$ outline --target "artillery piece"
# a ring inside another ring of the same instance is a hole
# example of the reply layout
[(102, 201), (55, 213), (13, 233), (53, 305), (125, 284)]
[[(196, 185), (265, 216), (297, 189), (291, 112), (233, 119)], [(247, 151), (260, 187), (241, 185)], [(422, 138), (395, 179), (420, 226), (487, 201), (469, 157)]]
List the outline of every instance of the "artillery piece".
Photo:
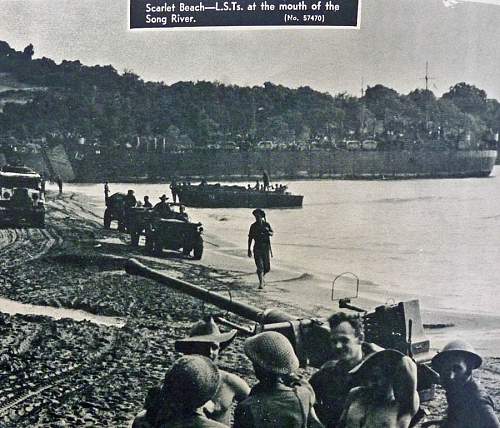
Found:
[[(134, 259), (129, 259), (124, 267), (128, 274), (141, 276), (153, 280), (184, 293), (256, 323), (254, 330), (250, 331), (231, 322), (227, 323), (248, 335), (266, 331), (277, 331), (285, 335), (291, 342), (302, 366), (310, 365), (318, 368), (332, 358), (330, 342), (330, 329), (327, 319), (315, 318), (301, 319), (276, 309), (261, 309), (229, 298), (220, 294), (182, 280), (170, 277), (158, 271), (149, 268)], [(374, 312), (367, 313), (363, 316), (366, 326), (365, 336), (367, 341), (371, 341), (384, 348), (398, 349), (412, 357), (418, 365), (418, 388), (422, 402), (433, 397), (433, 385), (436, 381), (435, 373), (424, 364), (432, 358), (429, 340), (425, 337), (418, 300), (390, 305), (383, 305), (376, 308)], [(351, 310), (364, 311), (344, 301), (340, 306)]]

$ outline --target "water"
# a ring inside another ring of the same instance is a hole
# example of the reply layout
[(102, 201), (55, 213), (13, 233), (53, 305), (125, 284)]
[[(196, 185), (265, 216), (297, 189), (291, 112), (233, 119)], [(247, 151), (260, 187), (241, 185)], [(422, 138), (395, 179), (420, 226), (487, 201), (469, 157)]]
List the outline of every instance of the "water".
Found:
[[(303, 209), (267, 209), (267, 217), (276, 233), (273, 239), (274, 265), (301, 274), (312, 275), (318, 286), (327, 288), (336, 274), (346, 271), (355, 272), (362, 279), (361, 294), (378, 295), (387, 300), (394, 296), (417, 297), (425, 309), (497, 315), (500, 298), (496, 297), (500, 268), (500, 167), (496, 168), (491, 178), (389, 181), (293, 181), (288, 183), (290, 191), (305, 195)], [(208, 240), (223, 246), (218, 249), (234, 257), (245, 257), (248, 228), (253, 219), (250, 209), (189, 209), (191, 218), (204, 224)], [(147, 193), (153, 202), (163, 193), (170, 194), (167, 184), (119, 184), (111, 183), (111, 193), (134, 188), (139, 199)], [(96, 207), (103, 211), (103, 186), (93, 185), (66, 185), (65, 189), (83, 192), (92, 197)]]
[(1, 312), (11, 314), (38, 315), (47, 316), (56, 319), (70, 318), (76, 321), (88, 321), (96, 324), (108, 326), (123, 327), (125, 324), (125, 320), (115, 317), (95, 315), (82, 310), (78, 310), (45, 306), (26, 304), (4, 298), (0, 298), (0, 302)]

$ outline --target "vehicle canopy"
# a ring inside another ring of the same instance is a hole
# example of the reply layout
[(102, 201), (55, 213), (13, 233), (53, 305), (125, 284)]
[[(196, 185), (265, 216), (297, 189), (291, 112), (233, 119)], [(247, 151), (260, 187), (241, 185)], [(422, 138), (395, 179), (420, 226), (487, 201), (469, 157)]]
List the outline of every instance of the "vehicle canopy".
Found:
[(9, 172), (2, 170), (0, 173), (0, 188), (7, 188), (11, 189), (16, 188), (25, 188), (35, 190), (41, 190), (41, 176), (35, 172), (25, 173), (13, 172)]

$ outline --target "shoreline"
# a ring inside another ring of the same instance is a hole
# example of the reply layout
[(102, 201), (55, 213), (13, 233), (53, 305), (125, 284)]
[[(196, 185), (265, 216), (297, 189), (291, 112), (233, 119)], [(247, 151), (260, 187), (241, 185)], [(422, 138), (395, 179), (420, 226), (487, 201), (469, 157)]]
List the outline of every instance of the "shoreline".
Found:
[[(58, 383), (26, 401), (23, 412), (11, 416), (18, 427), (75, 425), (127, 427), (134, 415), (140, 411), (148, 388), (161, 381), (174, 360), (180, 356), (174, 349), (174, 341), (188, 334), (191, 325), (206, 314), (219, 314), (223, 311), (147, 279), (125, 274), (120, 257), (134, 257), (154, 269), (223, 294), (230, 288), (233, 299), (264, 309), (274, 307), (287, 311), (298, 317), (329, 315), (334, 306), (324, 300), (329, 291), (321, 288), (312, 294), (310, 285), (315, 279), (276, 267), (269, 279), (268, 288), (262, 293), (256, 292), (256, 278), (252, 259), (240, 258), (241, 248), (208, 245), (203, 261), (186, 260), (175, 253), (165, 253), (162, 258), (145, 256), (141, 249), (130, 248), (126, 234), (103, 229), (100, 214), (84, 194), (71, 192), (59, 196), (49, 190), (46, 230), (0, 229), (0, 247), (4, 255), (0, 269), (0, 296), (20, 302), (51, 307), (80, 310), (107, 317), (117, 317), (125, 322), (123, 327), (103, 325), (65, 318), (57, 320), (39, 315), (8, 315), (0, 313), (0, 323), (4, 336), (0, 351), (5, 356), (0, 362), (1, 373), (9, 380), (0, 387), (7, 401), (7, 390), (18, 391), (16, 374), (20, 369), (26, 378), (21, 389), (23, 394), (35, 385), (44, 385), (56, 377)], [(223, 353), (218, 366), (240, 375), (251, 384), (255, 383), (250, 363), (244, 356), (242, 347), (244, 338), (238, 336), (233, 345)], [(500, 402), (500, 358), (485, 358), (485, 367), (477, 372), (498, 406)], [(470, 325), (475, 332), (493, 327), (493, 321), (485, 323), (483, 318), (473, 315), (470, 319), (459, 314), (458, 318), (437, 316), (437, 322), (455, 321), (457, 330)], [(439, 389), (435, 400), (425, 405), (433, 416), (443, 409), (444, 395)], [(230, 320), (248, 326), (248, 320), (225, 313)], [(449, 329), (427, 332), (430, 339)], [(300, 370), (307, 379), (315, 368)], [(14, 423), (0, 415), (0, 423)], [(433, 316), (425, 314), (423, 322), (431, 321)], [(367, 300), (358, 300), (359, 305), (374, 303)], [(6, 404), (0, 397), (0, 406)], [(226, 250), (234, 256), (227, 257)]]
[[(253, 259), (247, 258), (245, 243), (237, 246), (205, 231), (205, 249), (203, 259), (199, 261), (185, 260), (187, 264), (200, 265), (218, 272), (225, 277), (224, 281), (225, 287), (230, 287), (232, 283), (237, 284), (238, 292), (244, 290), (243, 299), (251, 298), (253, 302), (266, 301), (270, 304), (286, 305), (293, 311), (315, 317), (327, 317), (333, 312), (339, 310), (338, 303), (331, 301), (331, 281), (313, 274), (294, 269), (276, 258), (271, 261), (272, 269), (267, 278), (268, 285), (264, 291), (257, 293), (257, 281)], [(458, 337), (469, 341), (485, 356), (500, 356), (500, 315), (478, 312), (462, 312), (452, 309), (444, 309), (425, 306), (424, 299), (432, 303), (432, 296), (419, 296), (417, 292), (408, 292), (391, 289), (389, 293), (382, 285), (371, 282), (368, 278), (361, 278), (360, 283), (360, 297), (352, 300), (352, 304), (368, 310), (374, 310), (376, 306), (391, 302), (419, 299), (423, 324), (453, 324), (444, 328), (426, 329), (426, 333), (431, 341), (431, 348), (438, 349), (448, 341)], [(85, 212), (81, 213), (86, 220), (97, 221), (99, 228), (104, 209), (84, 193), (76, 191), (72, 193), (71, 199), (86, 207)], [(115, 251), (120, 245), (120, 253), (126, 256), (130, 249), (125, 241), (107, 237), (108, 242), (114, 242), (111, 251)], [(143, 255), (143, 241), (140, 248), (132, 250), (130, 256), (145, 260), (156, 259)], [(347, 295), (346, 290), (351, 290), (352, 283), (346, 282), (340, 284), (340, 297)], [(476, 333), (488, 331), (487, 339)], [(253, 294), (260, 296), (255, 300)], [(157, 265), (161, 268), (163, 263)]]

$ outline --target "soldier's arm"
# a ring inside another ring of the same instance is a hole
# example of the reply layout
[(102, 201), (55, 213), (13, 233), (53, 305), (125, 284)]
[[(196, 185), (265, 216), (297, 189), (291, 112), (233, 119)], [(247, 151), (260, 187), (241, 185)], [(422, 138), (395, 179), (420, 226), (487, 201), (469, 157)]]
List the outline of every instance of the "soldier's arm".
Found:
[(420, 403), (417, 391), (417, 366), (410, 358), (406, 356), (402, 358), (400, 363), (396, 370), (393, 387), (395, 399), (399, 404), (399, 414), (401, 417), (405, 415), (415, 415), (418, 410)]
[(494, 409), (493, 402), (489, 396), (480, 399), (478, 412), (479, 414), (481, 423), (480, 426), (486, 428), (500, 428), (500, 423)]
[(248, 397), (250, 393), (250, 388), (248, 384), (240, 377), (236, 375), (231, 373), (227, 373), (226, 381), (230, 386), (234, 393), (234, 397), (235, 401), (241, 401)]
[(251, 226), (249, 231), (248, 238), (248, 243), (247, 247), (248, 257), (251, 257), (252, 255), (251, 248), (252, 240), (254, 239), (253, 234), (253, 230)]

